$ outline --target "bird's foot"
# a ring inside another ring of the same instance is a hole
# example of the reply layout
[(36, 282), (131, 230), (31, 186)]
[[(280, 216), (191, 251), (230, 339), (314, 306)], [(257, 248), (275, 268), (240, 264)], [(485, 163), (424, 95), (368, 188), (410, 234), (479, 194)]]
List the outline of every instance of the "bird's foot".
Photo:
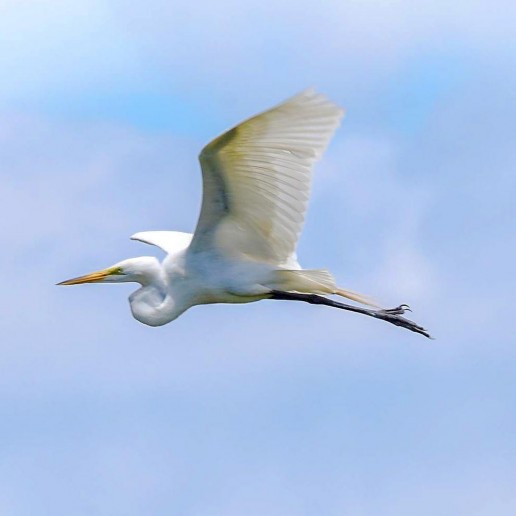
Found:
[(379, 310), (382, 312), (387, 314), (396, 315), (402, 315), (407, 311), (412, 311), (408, 304), (402, 304), (397, 307), (392, 309), (387, 309)]
[(401, 316), (407, 311), (411, 311), (410, 306), (404, 304), (392, 309), (386, 309), (374, 311), (374, 317), (384, 320), (398, 326), (403, 327), (409, 330), (423, 335), (428, 338), (432, 338), (428, 332), (428, 331), (414, 322)]

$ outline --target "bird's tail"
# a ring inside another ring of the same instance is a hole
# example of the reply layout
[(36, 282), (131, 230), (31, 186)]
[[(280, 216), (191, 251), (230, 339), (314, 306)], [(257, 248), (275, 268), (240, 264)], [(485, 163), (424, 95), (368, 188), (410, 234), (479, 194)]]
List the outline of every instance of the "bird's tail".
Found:
[(336, 286), (334, 277), (329, 271), (321, 269), (316, 269), (312, 270), (276, 270), (274, 281), (271, 287), (276, 290), (327, 295), (338, 295), (359, 303), (375, 307), (379, 307), (377, 303), (367, 296), (348, 290), (343, 289)]

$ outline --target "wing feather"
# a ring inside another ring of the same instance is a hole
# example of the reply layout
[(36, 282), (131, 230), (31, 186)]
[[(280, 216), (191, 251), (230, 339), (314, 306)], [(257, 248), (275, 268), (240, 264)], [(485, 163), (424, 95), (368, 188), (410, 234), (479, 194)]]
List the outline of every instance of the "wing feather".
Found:
[(343, 114), (343, 110), (313, 90), (307, 90), (277, 106), (246, 121), (224, 133), (206, 146), (199, 155), (203, 176), (203, 198), (201, 212), (190, 248), (193, 252), (216, 248), (227, 254), (242, 256), (276, 265), (284, 264), (292, 260), (303, 223), (310, 193), (312, 166), (325, 150)]
[(160, 248), (169, 254), (173, 254), (187, 248), (191, 242), (193, 234), (175, 231), (148, 231), (146, 232), (140, 232), (135, 234), (130, 237), (133, 240), (139, 241), (150, 245), (154, 245)]

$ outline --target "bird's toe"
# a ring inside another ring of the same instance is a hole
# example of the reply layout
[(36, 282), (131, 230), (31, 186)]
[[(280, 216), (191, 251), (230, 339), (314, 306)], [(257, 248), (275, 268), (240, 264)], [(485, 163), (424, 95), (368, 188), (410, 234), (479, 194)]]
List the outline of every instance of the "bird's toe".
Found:
[(402, 304), (397, 307), (392, 309), (385, 309), (380, 311), (384, 313), (391, 315), (402, 315), (406, 312), (408, 311), (412, 311), (409, 306), (410, 305), (404, 304)]

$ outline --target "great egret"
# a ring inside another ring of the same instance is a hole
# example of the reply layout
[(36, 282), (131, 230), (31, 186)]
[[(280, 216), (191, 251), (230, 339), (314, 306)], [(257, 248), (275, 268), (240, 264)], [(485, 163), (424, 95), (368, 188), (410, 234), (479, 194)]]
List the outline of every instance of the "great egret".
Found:
[(99, 282), (105, 283), (136, 282), (142, 286), (129, 297), (132, 314), (138, 321), (151, 326), (159, 326), (171, 322), (192, 306), (213, 303), (246, 303), (265, 299), (302, 301), (330, 306), (363, 314), (392, 323), (429, 337), (425, 329), (400, 315), (410, 308), (405, 304), (393, 309), (372, 309), (341, 303), (324, 296), (335, 294), (362, 304), (373, 305), (367, 297), (337, 287), (332, 275), (327, 270), (305, 270), (298, 264), (296, 246), (303, 224), (310, 191), (312, 166), (326, 148), (343, 115), (343, 110), (313, 90), (306, 90), (275, 107), (249, 119), (218, 137), (204, 148), (199, 156), (203, 178), (203, 196), (200, 216), (194, 233), (163, 231), (140, 232), (130, 238), (162, 248), (168, 254), (162, 263), (154, 257), (139, 257), (125, 260), (105, 269), (59, 283), (65, 285)]

